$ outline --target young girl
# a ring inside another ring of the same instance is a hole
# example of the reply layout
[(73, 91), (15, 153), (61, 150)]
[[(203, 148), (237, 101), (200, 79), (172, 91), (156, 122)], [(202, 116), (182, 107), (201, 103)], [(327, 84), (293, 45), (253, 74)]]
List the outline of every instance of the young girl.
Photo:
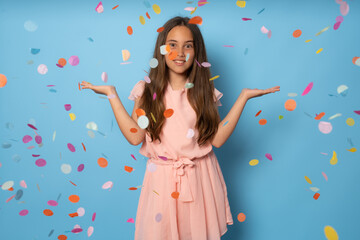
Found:
[(135, 227), (135, 240), (217, 240), (227, 232), (227, 225), (233, 225), (233, 220), (227, 196), (227, 190), (217, 158), (214, 153), (212, 147), (220, 148), (232, 133), (247, 101), (252, 98), (279, 91), (279, 86), (264, 90), (254, 89), (243, 89), (227, 116), (221, 121), (217, 107), (222, 105), (219, 100), (224, 95), (215, 88), (213, 81), (209, 81), (211, 76), (209, 67), (205, 67), (200, 64), (208, 61), (202, 35), (197, 25), (188, 23), (189, 17), (174, 17), (165, 23), (163, 31), (158, 34), (153, 57), (158, 60), (158, 66), (150, 69), (148, 82), (142, 80), (136, 83), (128, 98), (135, 101), (131, 118), (119, 99), (114, 86), (96, 86), (84, 81), (82, 83), (83, 89), (90, 89), (97, 93), (107, 95), (121, 131), (130, 144), (135, 145), (142, 143), (140, 153), (148, 158), (147, 165), (138, 205)]

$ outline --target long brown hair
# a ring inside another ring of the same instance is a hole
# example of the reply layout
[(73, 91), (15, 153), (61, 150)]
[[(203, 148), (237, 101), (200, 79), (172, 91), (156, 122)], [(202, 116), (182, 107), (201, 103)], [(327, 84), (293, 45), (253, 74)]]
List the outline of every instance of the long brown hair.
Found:
[[(188, 24), (189, 18), (177, 16), (169, 20), (163, 25), (164, 30), (158, 34), (157, 40), (155, 46), (153, 57), (158, 60), (158, 67), (150, 69), (149, 76), (151, 83), (145, 84), (145, 88), (141, 98), (139, 107), (143, 109), (149, 119), (149, 124), (146, 129), (150, 136), (152, 141), (158, 139), (161, 143), (160, 135), (162, 127), (166, 119), (163, 114), (166, 109), (163, 100), (166, 88), (169, 83), (168, 74), (168, 68), (165, 61), (165, 56), (160, 53), (160, 46), (164, 45), (168, 34), (171, 29), (176, 26), (186, 26), (192, 33), (194, 44), (194, 57), (199, 63), (208, 62), (204, 41), (200, 30), (196, 24)], [(199, 67), (194, 59), (192, 66), (188, 70), (187, 75), (190, 83), (195, 85), (191, 88), (187, 89), (187, 97), (190, 104), (196, 113), (197, 117), (196, 129), (200, 132), (197, 141), (200, 147), (201, 146), (212, 140), (218, 129), (220, 118), (217, 107), (214, 101), (214, 82), (209, 80), (211, 76), (210, 69), (206, 67)], [(156, 99), (153, 101), (153, 95), (156, 91)]]

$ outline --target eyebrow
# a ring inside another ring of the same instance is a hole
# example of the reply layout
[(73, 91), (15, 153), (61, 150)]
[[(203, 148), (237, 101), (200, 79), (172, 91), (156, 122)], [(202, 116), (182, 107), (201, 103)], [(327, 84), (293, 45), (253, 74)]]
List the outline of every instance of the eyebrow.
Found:
[[(195, 41), (191, 40), (186, 41), (184, 42), (192, 42), (193, 43)], [(168, 40), (167, 42), (173, 41), (174, 42), (178, 42), (175, 40)]]

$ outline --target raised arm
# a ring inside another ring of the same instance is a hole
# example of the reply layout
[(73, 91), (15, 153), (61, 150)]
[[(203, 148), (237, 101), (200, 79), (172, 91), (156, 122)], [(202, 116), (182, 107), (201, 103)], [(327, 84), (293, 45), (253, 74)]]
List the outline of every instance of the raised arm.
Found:
[[(265, 94), (272, 93), (277, 92), (275, 91), (280, 91), (280, 85), (275, 87), (263, 90), (257, 88), (253, 89), (244, 88), (238, 97), (235, 103), (227, 115), (219, 124), (218, 130), (212, 142), (212, 145), (217, 148), (220, 148), (227, 140), (230, 136), (234, 130), (236, 126), (246, 104), (248, 100), (252, 98), (261, 96)], [(224, 123), (228, 121), (228, 122), (224, 127)]]

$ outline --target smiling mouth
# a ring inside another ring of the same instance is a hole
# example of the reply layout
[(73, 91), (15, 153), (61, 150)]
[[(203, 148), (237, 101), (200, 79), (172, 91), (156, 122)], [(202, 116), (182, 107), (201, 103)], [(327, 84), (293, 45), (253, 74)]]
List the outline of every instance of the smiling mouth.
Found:
[(175, 64), (179, 66), (180, 66), (184, 65), (185, 61), (175, 60), (174, 59)]

